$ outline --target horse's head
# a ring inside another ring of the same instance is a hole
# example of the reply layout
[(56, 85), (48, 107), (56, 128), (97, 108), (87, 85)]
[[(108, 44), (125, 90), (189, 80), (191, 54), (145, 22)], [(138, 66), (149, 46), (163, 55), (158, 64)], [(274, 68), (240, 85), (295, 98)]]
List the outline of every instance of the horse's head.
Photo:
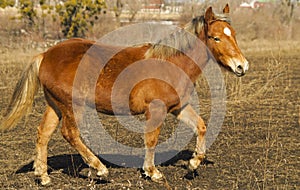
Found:
[[(234, 72), (238, 76), (243, 76), (249, 67), (248, 62), (242, 53), (236, 41), (235, 32), (228, 20), (224, 17), (218, 16), (214, 14), (211, 7), (207, 9), (204, 17), (205, 21), (205, 32), (206, 42), (208, 47), (217, 61), (224, 66), (228, 68)], [(226, 15), (229, 13), (229, 8), (228, 3), (223, 10), (223, 14)]]

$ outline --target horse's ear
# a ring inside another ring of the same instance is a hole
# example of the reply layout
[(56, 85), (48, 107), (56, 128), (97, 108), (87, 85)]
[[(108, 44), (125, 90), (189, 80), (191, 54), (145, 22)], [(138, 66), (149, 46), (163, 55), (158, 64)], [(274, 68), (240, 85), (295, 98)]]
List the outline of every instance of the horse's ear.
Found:
[(230, 10), (228, 3), (227, 3), (223, 10), (224, 15), (225, 14), (229, 14)]
[(215, 16), (212, 10), (212, 7), (210, 7), (206, 10), (205, 17), (205, 21), (208, 22), (214, 20), (215, 20)]

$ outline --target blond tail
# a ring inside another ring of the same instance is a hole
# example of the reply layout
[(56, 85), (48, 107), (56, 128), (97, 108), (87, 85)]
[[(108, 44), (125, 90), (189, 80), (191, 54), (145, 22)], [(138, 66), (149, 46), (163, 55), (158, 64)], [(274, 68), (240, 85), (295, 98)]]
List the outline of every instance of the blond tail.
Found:
[(39, 69), (41, 62), (43, 58), (42, 54), (38, 56), (34, 58), (34, 59), (27, 67), (23, 72), (20, 79), (15, 87), (13, 95), (7, 109), (7, 111), (0, 125), (0, 131), (11, 129), (16, 126), (18, 122), (24, 115), (30, 111), (33, 103), (34, 97), (40, 85), (40, 83), (38, 77)]

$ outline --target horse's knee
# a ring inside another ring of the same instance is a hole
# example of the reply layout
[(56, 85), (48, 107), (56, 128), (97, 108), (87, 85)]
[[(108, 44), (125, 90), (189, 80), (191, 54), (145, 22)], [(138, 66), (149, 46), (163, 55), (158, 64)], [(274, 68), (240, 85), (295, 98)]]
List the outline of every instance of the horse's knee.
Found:
[(206, 126), (203, 120), (201, 119), (199, 119), (197, 126), (197, 131), (199, 136), (205, 136), (206, 132), (207, 131)]
[(145, 133), (145, 146), (148, 148), (152, 148), (156, 146), (158, 142), (158, 139), (160, 131), (160, 127), (157, 128), (151, 132), (149, 132)]
[(158, 141), (158, 138), (150, 135), (146, 135), (148, 136), (145, 138), (145, 146), (148, 148), (152, 148), (156, 146)]
[(200, 118), (197, 124), (197, 132), (198, 134), (195, 152), (192, 159), (190, 159), (188, 168), (193, 171), (193, 170), (197, 169), (197, 168), (203, 160), (205, 156), (205, 149), (206, 149), (205, 145), (205, 141), (206, 127), (203, 120)]

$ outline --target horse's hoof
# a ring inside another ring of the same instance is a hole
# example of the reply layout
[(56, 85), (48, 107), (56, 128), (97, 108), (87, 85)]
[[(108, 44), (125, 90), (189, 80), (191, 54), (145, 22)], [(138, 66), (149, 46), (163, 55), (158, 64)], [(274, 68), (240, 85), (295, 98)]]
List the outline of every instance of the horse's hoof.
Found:
[(199, 155), (195, 156), (195, 154), (193, 158), (189, 160), (188, 169), (191, 171), (193, 171), (197, 169), (201, 163), (205, 158), (205, 157), (204, 153), (203, 155)]
[(96, 175), (99, 177), (107, 177), (109, 173), (108, 169), (106, 168), (105, 168), (100, 171), (98, 171)]
[(151, 167), (147, 169), (142, 169), (144, 170), (144, 174), (145, 176), (150, 178), (153, 182), (161, 182), (163, 180), (163, 176), (161, 172), (157, 169), (155, 168), (151, 168)]
[(159, 183), (163, 181), (163, 179), (164, 179), (162, 174), (159, 172), (160, 173), (156, 173), (151, 176), (151, 179), (154, 183), (155, 182)]
[(41, 185), (45, 186), (49, 184), (50, 184), (51, 180), (49, 176), (47, 175), (43, 175), (40, 177), (41, 181)]
[(196, 170), (200, 164), (202, 162), (200, 160), (196, 158), (193, 158), (189, 161), (188, 168), (191, 172), (192, 171)]

